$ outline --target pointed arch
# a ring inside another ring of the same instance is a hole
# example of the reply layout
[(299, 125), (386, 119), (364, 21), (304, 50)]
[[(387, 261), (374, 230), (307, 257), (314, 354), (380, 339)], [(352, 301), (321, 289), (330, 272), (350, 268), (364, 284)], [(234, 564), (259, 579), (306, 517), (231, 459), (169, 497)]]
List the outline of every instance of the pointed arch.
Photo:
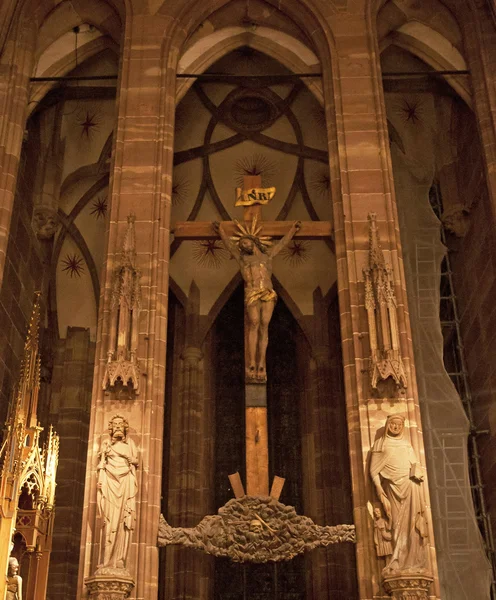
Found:
[[(381, 53), (392, 44), (409, 52), (437, 71), (463, 71), (467, 69), (467, 63), (463, 53), (462, 33), (455, 13), (438, 0), (400, 7), (392, 1), (381, 3), (377, 15), (376, 22), (378, 26), (373, 28), (377, 33), (379, 49)], [(468, 79), (448, 75), (442, 77), (470, 107), (472, 105), (472, 98)]]
[[(297, 39), (283, 32), (267, 27), (261, 27), (251, 30), (238, 26), (223, 28), (197, 40), (182, 54), (178, 64), (178, 73), (199, 74), (203, 72), (225, 55), (232, 51), (244, 46), (257, 50), (273, 58), (296, 74), (314, 72), (318, 75), (315, 79), (307, 78), (304, 81), (322, 106), (324, 102), (322, 82), (319, 76), (321, 69), (319, 58), (313, 50)], [(194, 82), (194, 78), (179, 80), (176, 92), (176, 104), (180, 101)]]

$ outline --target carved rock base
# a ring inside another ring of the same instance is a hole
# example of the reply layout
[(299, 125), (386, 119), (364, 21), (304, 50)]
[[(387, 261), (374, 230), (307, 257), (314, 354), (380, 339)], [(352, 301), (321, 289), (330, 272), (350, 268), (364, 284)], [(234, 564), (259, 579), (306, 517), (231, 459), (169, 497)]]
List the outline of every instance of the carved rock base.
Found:
[(85, 585), (88, 587), (90, 600), (124, 600), (128, 598), (135, 585), (134, 581), (129, 575), (109, 574), (104, 575), (97, 575), (85, 579)]
[(429, 596), (429, 588), (433, 581), (432, 577), (428, 575), (413, 574), (390, 575), (384, 578), (384, 587), (386, 592), (395, 600), (427, 600)]

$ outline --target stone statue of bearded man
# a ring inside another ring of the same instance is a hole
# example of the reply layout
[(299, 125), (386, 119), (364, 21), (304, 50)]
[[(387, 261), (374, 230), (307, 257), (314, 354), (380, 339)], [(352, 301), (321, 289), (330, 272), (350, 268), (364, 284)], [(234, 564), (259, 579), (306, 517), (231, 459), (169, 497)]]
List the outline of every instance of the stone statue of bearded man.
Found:
[(138, 463), (137, 449), (135, 443), (128, 436), (129, 425), (126, 419), (119, 415), (115, 415), (109, 423), (109, 430), (110, 438), (103, 441), (100, 450), (97, 470), (98, 480), (97, 486), (98, 494), (97, 502), (99, 513), (103, 521), (101, 557), (99, 571), (111, 569), (125, 570), (130, 543), (131, 534), (135, 527), (136, 515), (136, 498), (138, 488), (136, 474)]

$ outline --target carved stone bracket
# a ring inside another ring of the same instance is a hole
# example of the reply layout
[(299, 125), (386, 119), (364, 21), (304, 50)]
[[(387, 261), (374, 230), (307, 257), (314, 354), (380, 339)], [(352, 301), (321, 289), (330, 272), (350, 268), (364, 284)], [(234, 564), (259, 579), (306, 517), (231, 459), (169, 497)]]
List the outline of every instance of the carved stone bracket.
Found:
[(85, 579), (85, 584), (88, 588), (89, 594), (89, 599), (94, 600), (124, 600), (128, 598), (135, 585), (132, 578), (120, 575), (116, 573), (105, 575), (97, 575)]
[(445, 228), (456, 236), (460, 238), (465, 236), (470, 226), (470, 221), (469, 217), (470, 211), (470, 207), (460, 203), (457, 203), (444, 210), (442, 215), (441, 220)]
[(429, 597), (429, 589), (434, 579), (429, 575), (413, 574), (401, 574), (385, 578), (383, 583), (385, 591), (396, 600), (427, 600)]
[(119, 263), (114, 273), (111, 307), (111, 318), (109, 342), (109, 347), (107, 353), (108, 359), (101, 387), (105, 390), (115, 388), (117, 384), (127, 386), (137, 394), (139, 393), (140, 369), (137, 358), (138, 332), (138, 319), (140, 307), (141, 292), (140, 285), (140, 272), (136, 267), (135, 231), (134, 227), (135, 219), (134, 215), (128, 215), (128, 225)]
[(230, 501), (218, 510), (218, 515), (206, 516), (195, 528), (172, 528), (161, 515), (158, 536), (158, 546), (164, 546), (176, 544), (197, 549), (214, 556), (227, 557), (236, 562), (250, 562), (261, 563), (288, 560), (303, 552), (341, 542), (355, 542), (355, 525), (318, 526), (310, 518), (298, 515), (293, 507), (284, 505), (271, 497), (259, 496), (244, 496)]
[(129, 385), (138, 395), (139, 389), (140, 367), (133, 355), (130, 360), (127, 360), (122, 357), (120, 357), (116, 360), (109, 359), (107, 363), (104, 378), (103, 386), (104, 391), (108, 388), (113, 389), (120, 382), (124, 385)]
[(51, 239), (55, 234), (59, 226), (59, 220), (57, 208), (49, 205), (39, 205), (34, 208), (32, 220), (32, 226), (38, 239)]
[(369, 367), (371, 387), (381, 394), (387, 394), (388, 381), (392, 382), (397, 390), (404, 391), (407, 386), (407, 379), (400, 351), (400, 341), (397, 317), (397, 307), (392, 270), (386, 263), (380, 242), (375, 213), (369, 213), (369, 266), (363, 270), (365, 286), (365, 306), (367, 313), (371, 354)]
[(49, 240), (53, 238), (60, 224), (58, 213), (60, 193), (65, 151), (65, 141), (61, 130), (63, 119), (63, 106), (59, 103), (40, 113), (39, 132), (40, 151), (35, 159), (36, 165), (36, 182), (34, 186), (32, 226), (38, 240)]

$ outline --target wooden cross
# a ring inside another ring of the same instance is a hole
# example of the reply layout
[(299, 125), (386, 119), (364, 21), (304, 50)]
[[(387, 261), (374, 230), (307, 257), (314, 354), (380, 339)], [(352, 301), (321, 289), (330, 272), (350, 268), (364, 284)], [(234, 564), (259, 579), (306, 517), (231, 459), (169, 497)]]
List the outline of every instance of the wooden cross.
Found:
[[(249, 376), (249, 370), (247, 367), (245, 383), (246, 437), (246, 473), (247, 495), (269, 496), (269, 469), (267, 407), (267, 387), (265, 378), (256, 380)], [(243, 196), (249, 206), (244, 206), (244, 225), (248, 229), (256, 219), (258, 224), (263, 226), (262, 235), (277, 239), (283, 238), (294, 225), (294, 222), (280, 221), (262, 221), (262, 204), (267, 203), (275, 191), (273, 187), (268, 190), (261, 189), (261, 176), (244, 176), (244, 190), (237, 189), (237, 197)], [(173, 232), (176, 240), (199, 240), (218, 239), (219, 236), (211, 222), (177, 222)], [(327, 221), (303, 221), (294, 235), (297, 239), (314, 240), (331, 238), (331, 223)], [(235, 473), (230, 479), (236, 498), (245, 494), (239, 475)], [(234, 236), (238, 225), (233, 221), (224, 221), (219, 224), (225, 236)], [(283, 478), (275, 477), (270, 495), (278, 500), (284, 482)], [(247, 344), (247, 329), (245, 320), (245, 357)]]

